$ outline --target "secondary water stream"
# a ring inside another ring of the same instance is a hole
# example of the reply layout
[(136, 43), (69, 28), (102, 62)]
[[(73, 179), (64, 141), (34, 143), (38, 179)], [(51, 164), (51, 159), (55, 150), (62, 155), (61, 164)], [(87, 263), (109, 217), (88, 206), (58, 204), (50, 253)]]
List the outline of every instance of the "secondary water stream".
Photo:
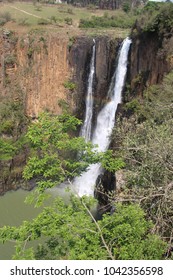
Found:
[(90, 64), (90, 71), (88, 81), (88, 85), (86, 99), (86, 107), (84, 123), (81, 130), (81, 135), (86, 141), (87, 142), (91, 140), (91, 131), (92, 125), (93, 107), (93, 82), (95, 70), (95, 52), (96, 50), (95, 41), (93, 38), (94, 46), (93, 44), (92, 56)]

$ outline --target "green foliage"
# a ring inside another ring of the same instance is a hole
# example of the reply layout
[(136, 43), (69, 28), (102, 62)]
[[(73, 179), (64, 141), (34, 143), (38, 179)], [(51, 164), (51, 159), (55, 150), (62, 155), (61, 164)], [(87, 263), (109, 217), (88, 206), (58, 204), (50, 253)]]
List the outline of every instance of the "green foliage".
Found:
[(15, 56), (10, 54), (11, 55), (6, 56), (4, 60), (5, 65), (7, 65), (13, 67), (17, 60)]
[(11, 14), (8, 12), (1, 12), (0, 15), (0, 26), (1, 26), (8, 22), (12, 20)]
[(32, 178), (39, 178), (38, 187), (42, 191), (47, 188), (52, 187), (68, 179), (69, 180), (78, 175), (88, 167), (89, 163), (94, 163), (99, 160), (99, 156), (92, 152), (92, 147), (91, 143), (85, 143), (84, 139), (79, 137), (74, 137), (72, 136), (74, 132), (81, 123), (78, 119), (65, 113), (63, 115), (53, 116), (47, 113), (42, 113), (37, 122), (33, 123), (29, 128), (27, 133), (27, 137), (31, 146), (31, 156), (24, 171), (24, 177), (27, 181)]
[(156, 32), (159, 34), (167, 33), (171, 32), (173, 24), (173, 20), (172, 16), (173, 10), (173, 4), (171, 3), (157, 3), (149, 2), (143, 9), (141, 15), (138, 20), (138, 26), (140, 26), (140, 30), (142, 31), (151, 32)]
[[(70, 90), (71, 91), (75, 90), (76, 88), (76, 84), (70, 81), (66, 81), (65, 83), (64, 81), (64, 86), (65, 88)], [(70, 42), (71, 42), (71, 41), (70, 40)]]
[(51, 15), (50, 20), (52, 23), (56, 23), (58, 19), (57, 18), (56, 16), (52, 16)]
[(73, 23), (73, 19), (69, 17), (65, 17), (64, 20), (67, 25), (72, 25)]
[(154, 12), (152, 11), (159, 10), (160, 4), (160, 3), (149, 1), (148, 2), (144, 7), (144, 10)]
[(68, 8), (67, 11), (68, 14), (74, 14), (73, 9), (72, 8)]
[[(137, 205), (132, 205), (124, 206), (120, 204), (116, 205), (116, 209), (113, 215), (104, 214), (102, 219), (96, 222), (91, 213), (92, 206), (95, 202), (89, 198), (83, 197), (82, 199), (72, 196), (69, 205), (65, 204), (61, 198), (56, 199), (51, 207), (46, 207), (41, 214), (31, 222), (25, 222), (18, 228), (6, 226), (0, 229), (0, 241), (4, 242), (8, 240), (14, 240), (17, 245), (16, 254), (13, 259), (48, 259), (91, 260), (120, 259), (161, 259), (166, 248), (166, 244), (160, 240), (158, 236), (151, 234), (153, 226), (151, 222), (146, 221), (143, 210)], [(42, 245), (40, 244), (36, 252), (29, 246), (30, 241), (39, 240), (43, 237), (50, 238)], [(26, 244), (28, 249), (25, 251)]]
[(134, 99), (130, 101), (131, 102), (126, 103), (125, 108), (126, 108), (128, 112), (133, 113), (140, 112), (141, 111), (141, 107), (142, 107), (140, 103), (137, 99)]
[(122, 8), (124, 12), (128, 13), (130, 10), (130, 4), (128, 2), (124, 2)]
[(7, 139), (0, 138), (0, 160), (7, 160), (12, 158), (15, 153), (16, 149), (13, 144), (11, 140), (7, 140)]
[(100, 223), (103, 230), (103, 234), (107, 242), (111, 240), (112, 241), (111, 248), (116, 259), (161, 259), (165, 248), (165, 244), (156, 236), (152, 235), (150, 232), (152, 225), (149, 221), (146, 220), (143, 210), (139, 206), (134, 204), (126, 206), (121, 205), (117, 203), (115, 213), (111, 216), (106, 213)]
[(4, 18), (0, 18), (0, 26), (1, 26), (5, 25), (6, 21)]
[[(27, 119), (24, 115), (24, 110), (22, 102), (18, 96), (19, 99), (15, 101), (11, 100), (7, 98), (3, 100), (1, 100), (0, 105), (0, 151), (1, 157), (0, 155), (0, 160), (7, 160), (12, 159), (15, 154), (20, 150), (22, 149), (21, 141), (20, 139), (22, 132), (22, 130), (27, 123)], [(18, 91), (20, 91), (19, 88)]]
[[(69, 52), (71, 48), (74, 43), (76, 38), (73, 36), (69, 38), (68, 48), (69, 50)], [(65, 84), (66, 86), (67, 81)]]
[(129, 18), (126, 14), (126, 16), (121, 15), (119, 16), (108, 16), (107, 13), (105, 17), (105, 15), (101, 17), (99, 16), (92, 16), (91, 19), (81, 19), (80, 22), (79, 27), (84, 28), (109, 28), (116, 27), (125, 28), (129, 28), (133, 26), (135, 20), (133, 16), (129, 16)]
[(35, 10), (38, 11), (42, 11), (42, 6), (37, 4), (36, 6), (35, 4)]
[(23, 126), (27, 121), (26, 117), (24, 115), (22, 101), (18, 100), (14, 101), (10, 101), (8, 100), (0, 103), (0, 110), (1, 108), (0, 117), (0, 122), (1, 120), (0, 127), (0, 133), (8, 134), (8, 136), (17, 136), (16, 134), (20, 133), (21, 126)]
[(102, 167), (104, 167), (107, 171), (112, 172), (118, 171), (119, 170), (125, 167), (125, 163), (122, 158), (117, 158), (113, 156), (113, 151), (109, 150), (107, 150), (103, 155), (103, 157), (101, 161)]
[(51, 23), (46, 19), (42, 18), (41, 18), (37, 20), (39, 21), (37, 22), (39, 26), (40, 25), (47, 25)]
[(22, 26), (29, 26), (28, 19), (26, 18), (21, 18), (18, 20), (18, 24)]

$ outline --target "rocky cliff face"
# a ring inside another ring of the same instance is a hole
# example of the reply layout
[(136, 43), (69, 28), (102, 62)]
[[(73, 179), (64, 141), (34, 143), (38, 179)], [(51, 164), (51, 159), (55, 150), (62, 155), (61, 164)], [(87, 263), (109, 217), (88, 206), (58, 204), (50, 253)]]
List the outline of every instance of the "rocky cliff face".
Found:
[[(98, 112), (107, 101), (107, 94), (112, 76), (115, 69), (115, 63), (118, 52), (119, 43), (123, 40), (119, 39), (112, 39), (106, 36), (98, 37), (95, 39), (96, 49), (95, 65), (94, 86), (94, 105), (93, 124), (95, 124), (96, 118)], [(94, 43), (92, 38), (86, 37), (77, 38), (70, 51), (69, 61), (70, 65), (73, 70), (73, 79), (77, 85), (75, 104), (76, 104), (75, 109), (76, 113), (79, 118), (84, 119), (85, 107), (85, 99), (87, 92), (89, 71), (91, 58), (92, 54), (92, 48)]]
[(107, 93), (111, 82), (111, 79), (115, 70), (119, 47), (122, 41), (122, 39), (117, 39), (113, 40), (108, 37), (100, 37), (96, 39), (96, 66), (95, 85), (94, 94), (95, 94), (94, 115), (94, 124), (96, 119), (96, 118), (100, 110), (108, 101)]
[[(57, 102), (61, 99), (67, 99), (64, 83), (69, 77), (70, 73), (68, 65), (67, 52), (67, 46), (68, 42), (67, 39), (62, 40), (53, 36), (44, 41), (40, 41), (41, 45), (37, 52), (37, 46), (33, 44), (33, 54), (32, 51), (32, 46), (30, 47), (31, 51), (26, 55), (25, 51), (20, 48), (18, 52), (18, 59), (21, 71), (23, 75), (22, 86), (26, 94), (26, 115), (33, 117), (37, 117), (39, 112), (45, 110), (49, 110), (56, 114), (60, 113), (60, 109)], [(24, 72), (25, 70), (29, 72), (26, 76)]]
[(38, 117), (39, 112), (47, 109), (55, 113), (60, 113), (60, 108), (57, 102), (61, 99), (66, 99), (67, 95), (64, 83), (69, 77), (70, 73), (67, 56), (68, 52), (68, 38), (59, 38), (55, 35), (47, 36), (36, 34), (27, 34), (19, 39), (16, 35), (13, 34), (13, 38), (15, 36), (15, 44), (12, 44), (11, 39), (12, 35), (10, 34), (2, 34), (1, 49), (1, 69), (0, 67), (1, 75), (1, 92), (6, 95), (10, 94), (12, 97), (16, 83), (22, 92), (26, 115), (32, 118)]
[(157, 32), (141, 32), (135, 28), (132, 34), (133, 41), (132, 43), (129, 62), (128, 81), (131, 87), (131, 96), (138, 94), (141, 95), (143, 94), (143, 91), (147, 86), (160, 83), (163, 79), (164, 75), (170, 71), (173, 67), (173, 38), (172, 34), (167, 34), (167, 33), (159, 35)]

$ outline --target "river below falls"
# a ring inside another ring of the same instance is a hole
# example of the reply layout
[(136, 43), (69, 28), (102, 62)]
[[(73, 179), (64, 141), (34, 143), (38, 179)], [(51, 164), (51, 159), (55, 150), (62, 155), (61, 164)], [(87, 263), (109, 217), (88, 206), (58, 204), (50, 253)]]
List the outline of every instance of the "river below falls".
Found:
[[(0, 227), (7, 226), (17, 226), (21, 225), (23, 221), (31, 220), (32, 219), (38, 215), (41, 211), (42, 207), (36, 208), (35, 209), (34, 204), (28, 204), (24, 202), (26, 198), (32, 191), (30, 192), (20, 189), (16, 191), (10, 191), (5, 194), (6, 195), (0, 196)], [(7, 242), (4, 244), (0, 243), (0, 260), (11, 260), (15, 250), (14, 245), (16, 244), (13, 242)], [(53, 196), (54, 197), (59, 196), (63, 197), (65, 201), (68, 201), (69, 197), (69, 193), (66, 192), (64, 186), (61, 186), (48, 191), (51, 195), (51, 197), (45, 201), (44, 206), (52, 205), (51, 204)]]

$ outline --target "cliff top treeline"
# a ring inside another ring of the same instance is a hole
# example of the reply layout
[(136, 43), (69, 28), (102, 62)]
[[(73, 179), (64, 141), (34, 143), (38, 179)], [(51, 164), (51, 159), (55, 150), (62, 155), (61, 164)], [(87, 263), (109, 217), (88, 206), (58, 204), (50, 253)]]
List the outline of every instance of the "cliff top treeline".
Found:
[[(142, 5), (148, 1), (146, 0), (141, 1), (139, 0), (66, 0), (68, 1), (62, 0), (23, 0), (25, 1), (20, 0), (19, 2), (37, 3), (46, 4), (61, 4), (65, 3), (66, 4), (75, 6), (80, 7), (88, 7), (92, 8), (96, 7), (100, 9), (113, 9), (111, 10), (123, 8), (130, 10), (129, 9)], [(5, 2), (4, 3), (8, 2), (8, 0), (1, 0), (1, 2)], [(12, 0), (10, 2), (12, 3), (16, 1)]]
[(148, 32), (157, 33), (157, 35), (159, 35), (164, 34), (168, 36), (172, 36), (173, 26), (173, 4), (171, 3), (159, 3), (149, 2), (144, 8), (142, 13), (137, 19), (135, 25), (133, 29), (132, 35), (135, 35), (136, 30), (138, 33), (143, 32)]

